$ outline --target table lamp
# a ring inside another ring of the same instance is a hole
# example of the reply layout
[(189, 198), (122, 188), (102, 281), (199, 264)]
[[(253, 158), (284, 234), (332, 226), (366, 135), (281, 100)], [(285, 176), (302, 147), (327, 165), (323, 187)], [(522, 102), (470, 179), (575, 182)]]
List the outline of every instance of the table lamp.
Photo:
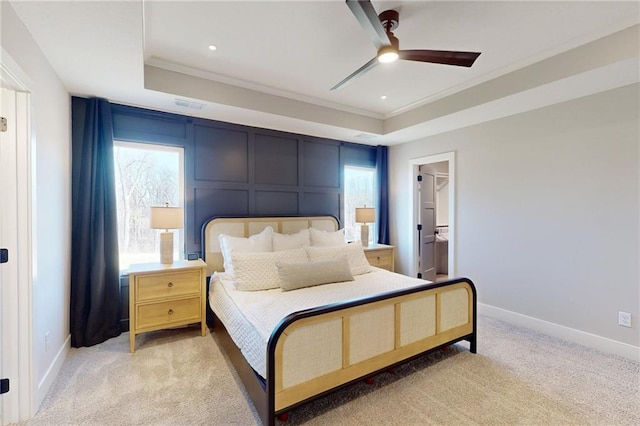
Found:
[(356, 208), (356, 217), (355, 221), (358, 223), (362, 223), (361, 230), (361, 241), (363, 246), (367, 247), (369, 244), (369, 228), (368, 223), (375, 223), (375, 208), (365, 206), (361, 208)]
[(169, 207), (169, 203), (166, 203), (165, 206), (159, 207), (151, 207), (150, 217), (151, 229), (163, 229), (166, 231), (160, 233), (160, 260), (162, 264), (173, 264), (173, 233), (168, 230), (171, 229), (178, 229), (183, 227), (183, 208), (179, 207)]

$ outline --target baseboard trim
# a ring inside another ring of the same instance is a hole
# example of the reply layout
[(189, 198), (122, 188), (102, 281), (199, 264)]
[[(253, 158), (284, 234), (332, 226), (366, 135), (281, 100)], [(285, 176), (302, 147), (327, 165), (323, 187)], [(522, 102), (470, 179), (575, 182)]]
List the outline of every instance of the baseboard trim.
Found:
[(38, 385), (38, 386), (35, 398), (34, 411), (32, 415), (36, 414), (48, 392), (58, 375), (70, 351), (71, 345), (70, 346), (71, 335), (69, 335), (57, 353), (53, 361), (49, 367), (43, 378)]
[(125, 319), (121, 319), (119, 323), (120, 325), (120, 329), (122, 333), (130, 331), (129, 330), (129, 319), (127, 318)]
[(535, 318), (489, 305), (478, 303), (478, 313), (516, 325), (528, 328), (556, 337), (605, 352), (615, 354), (640, 363), (640, 347), (628, 344), (568, 327)]

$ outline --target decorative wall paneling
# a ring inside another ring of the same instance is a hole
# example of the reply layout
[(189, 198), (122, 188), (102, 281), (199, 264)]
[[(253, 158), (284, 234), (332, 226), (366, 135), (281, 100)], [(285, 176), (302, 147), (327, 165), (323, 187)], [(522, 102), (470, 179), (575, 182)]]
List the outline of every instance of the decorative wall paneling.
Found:
[(376, 147), (369, 146), (203, 119), (114, 104), (113, 109), (114, 137), (119, 140), (184, 147), (185, 165), (185, 253), (199, 253), (201, 225), (211, 216), (264, 215), (332, 215), (342, 219), (343, 189), (343, 168), (344, 164), (374, 167), (376, 162)]

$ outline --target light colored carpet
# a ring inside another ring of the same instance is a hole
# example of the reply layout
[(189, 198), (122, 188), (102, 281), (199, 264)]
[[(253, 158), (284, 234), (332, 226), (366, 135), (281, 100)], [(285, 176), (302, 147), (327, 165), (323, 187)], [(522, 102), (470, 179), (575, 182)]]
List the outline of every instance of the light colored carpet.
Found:
[[(378, 375), (373, 386), (360, 382), (292, 410), (288, 424), (393, 425), (465, 424), (504, 425), (562, 425), (575, 424), (640, 425), (640, 363), (572, 344), (486, 317), (479, 316), (478, 354), (469, 354), (466, 342), (455, 345), (448, 351), (440, 351), (398, 367), (394, 374), (385, 373)], [(192, 328), (139, 335), (136, 354), (128, 354), (128, 333), (91, 348), (73, 349), (38, 414), (24, 425), (180, 425), (184, 424), (231, 425), (254, 425), (260, 422), (234, 371), (213, 336), (200, 337), (199, 330)]]

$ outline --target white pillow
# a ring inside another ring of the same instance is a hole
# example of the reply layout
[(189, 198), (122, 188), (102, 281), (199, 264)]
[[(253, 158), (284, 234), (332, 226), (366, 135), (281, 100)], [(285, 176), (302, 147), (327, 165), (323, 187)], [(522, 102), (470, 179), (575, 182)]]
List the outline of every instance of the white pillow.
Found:
[(309, 229), (310, 234), (311, 246), (341, 246), (346, 244), (344, 233), (344, 228), (337, 231), (324, 231), (313, 228)]
[(353, 277), (348, 262), (347, 257), (343, 255), (337, 258), (323, 261), (293, 263), (277, 262), (277, 266), (281, 283), (280, 285), (283, 291), (287, 291), (324, 284), (349, 281), (353, 281)]
[(311, 245), (310, 238), (309, 229), (303, 229), (298, 232), (294, 234), (287, 234), (273, 233), (273, 251), (289, 250), (297, 248), (309, 246)]
[(348, 260), (352, 275), (361, 275), (372, 271), (373, 269), (367, 260), (361, 242), (357, 241), (352, 243), (341, 246), (323, 247), (306, 247), (305, 249), (311, 262), (333, 259), (346, 255)]
[(268, 226), (263, 231), (258, 234), (253, 235), (247, 238), (231, 236), (224, 234), (219, 234), (219, 239), (221, 251), (223, 258), (223, 266), (226, 272), (230, 274), (234, 274), (231, 258), (232, 252), (272, 252), (272, 237), (273, 231), (272, 227)]
[(251, 291), (266, 290), (280, 287), (281, 283), (276, 262), (288, 262), (292, 263), (301, 262), (308, 262), (307, 254), (303, 248), (298, 249), (274, 252), (232, 252), (231, 257), (233, 264), (235, 285), (237, 290), (244, 291)]

